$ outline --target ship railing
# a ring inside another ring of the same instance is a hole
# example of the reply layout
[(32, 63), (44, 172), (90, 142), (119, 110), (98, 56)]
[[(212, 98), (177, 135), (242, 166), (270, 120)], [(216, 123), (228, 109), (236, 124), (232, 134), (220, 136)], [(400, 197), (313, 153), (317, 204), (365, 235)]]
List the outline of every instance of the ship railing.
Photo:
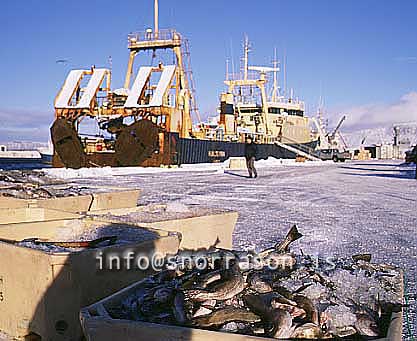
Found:
[(294, 99), (288, 98), (282, 96), (273, 101), (267, 102), (270, 103), (277, 103), (281, 104), (299, 106), (303, 111), (305, 108), (305, 103), (302, 101), (298, 99)]
[(180, 41), (181, 37), (179, 33), (172, 29), (163, 29), (156, 32), (151, 29), (147, 29), (149, 30), (144, 31), (129, 33), (128, 38), (129, 44), (133, 44), (139, 42), (149, 42), (163, 40), (170, 40), (174, 41), (176, 40)]
[[(235, 81), (240, 80), (244, 80), (244, 76), (243, 72), (239, 72), (241, 73), (228, 73), (226, 77), (226, 80)], [(258, 80), (260, 79), (259, 74), (259, 72), (253, 71), (248, 71), (247, 76), (247, 80)]]

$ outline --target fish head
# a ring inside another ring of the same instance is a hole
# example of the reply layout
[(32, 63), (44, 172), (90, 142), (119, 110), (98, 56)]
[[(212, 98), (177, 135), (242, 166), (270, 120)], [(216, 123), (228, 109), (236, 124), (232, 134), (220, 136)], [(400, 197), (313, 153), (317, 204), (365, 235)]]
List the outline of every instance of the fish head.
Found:
[(291, 338), (314, 339), (322, 338), (323, 334), (323, 333), (321, 329), (318, 325), (311, 323), (307, 323), (296, 327), (296, 328), (293, 333), (292, 332)]

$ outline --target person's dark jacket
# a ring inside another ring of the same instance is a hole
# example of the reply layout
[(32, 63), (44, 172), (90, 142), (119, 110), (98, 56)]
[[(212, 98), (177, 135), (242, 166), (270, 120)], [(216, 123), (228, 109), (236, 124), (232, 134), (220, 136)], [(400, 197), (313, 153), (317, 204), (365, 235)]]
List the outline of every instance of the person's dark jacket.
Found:
[(413, 163), (413, 162), (417, 164), (417, 146), (416, 146), (412, 149), (410, 150), (405, 152), (405, 162), (409, 163)]
[(249, 159), (253, 157), (257, 158), (256, 157), (257, 151), (257, 147), (255, 143), (251, 142), (253, 143), (246, 143), (245, 146), (245, 158), (247, 159)]

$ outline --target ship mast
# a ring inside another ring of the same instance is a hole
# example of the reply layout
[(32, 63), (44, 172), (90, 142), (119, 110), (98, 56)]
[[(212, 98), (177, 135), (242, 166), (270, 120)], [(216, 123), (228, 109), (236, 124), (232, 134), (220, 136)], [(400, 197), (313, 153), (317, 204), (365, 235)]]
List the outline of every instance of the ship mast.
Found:
[(277, 102), (278, 100), (279, 94), (278, 79), (278, 75), (279, 67), (278, 69), (279, 62), (277, 59), (277, 50), (275, 47), (274, 52), (274, 60), (272, 61), (273, 69), (274, 69), (273, 74), (274, 80), (272, 93), (271, 100), (273, 102)]
[(244, 49), (244, 80), (246, 81), (248, 78), (248, 55), (250, 51), (249, 42), (248, 36), (246, 35), (245, 34)]
[(154, 30), (155, 38), (159, 37), (158, 36), (159, 28), (159, 11), (158, 0), (154, 0)]
[(283, 71), (283, 75), (284, 79), (283, 84), (283, 96), (286, 97), (287, 95), (287, 66), (286, 53), (284, 49)]
[[(195, 102), (195, 97), (190, 62), (188, 42), (177, 32), (171, 29), (159, 30), (159, 0), (154, 0), (154, 28), (142, 32), (130, 33), (128, 39), (129, 43), (128, 47), (130, 52), (127, 70), (125, 79), (124, 88), (130, 89), (131, 79), (133, 72), (133, 66), (136, 56), (141, 52), (152, 51), (155, 55), (157, 51), (173, 51), (174, 55), (176, 69), (175, 74), (176, 80), (174, 85), (170, 87), (175, 98), (175, 110), (170, 107), (160, 109), (164, 106), (155, 106), (151, 107), (147, 110), (157, 116), (163, 112), (174, 123), (176, 119), (176, 112), (181, 112), (180, 125), (180, 136), (188, 136), (192, 129), (191, 110), (195, 111), (199, 119), (199, 114)], [(153, 72), (163, 72), (163, 64), (153, 67)], [(174, 124), (170, 128), (174, 132), (178, 129)]]

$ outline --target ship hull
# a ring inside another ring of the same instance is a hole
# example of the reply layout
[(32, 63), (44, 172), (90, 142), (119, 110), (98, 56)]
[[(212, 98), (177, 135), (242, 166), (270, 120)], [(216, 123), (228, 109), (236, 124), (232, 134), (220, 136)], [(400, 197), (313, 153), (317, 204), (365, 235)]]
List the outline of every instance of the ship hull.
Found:
[(0, 152), (0, 165), (17, 164), (24, 164), (40, 162), (41, 158), (40, 154), (38, 152), (34, 151), (3, 151), (5, 152)]
[(46, 153), (40, 152), (41, 157), (41, 161), (44, 165), (45, 164), (51, 165), (52, 163), (53, 158), (53, 154)]
[(10, 157), (0, 157), (0, 165), (5, 164), (5, 165), (14, 164), (27, 164), (39, 162), (42, 160), (39, 158), (28, 158)]
[[(121, 163), (124, 159), (117, 155), (116, 151), (84, 153), (81, 158), (75, 154), (77, 160), (81, 159), (86, 161), (75, 166), (64, 158), (60, 158), (56, 150), (54, 155), (53, 162), (53, 167), (65, 167), (72, 168), (112, 166), (110, 167), (133, 166), (151, 167), (168, 166), (176, 166), (184, 164), (215, 163), (223, 162), (231, 157), (244, 157), (245, 143), (222, 141), (208, 140), (193, 138), (180, 138), (178, 133), (171, 133), (165, 132), (159, 143), (159, 147), (152, 152), (141, 162), (136, 162), (140, 157), (136, 157)], [(257, 160), (273, 157), (279, 159), (294, 159), (298, 156), (296, 153), (276, 144), (257, 144)], [(313, 151), (317, 144), (317, 140), (309, 143), (287, 145), (306, 151)], [(122, 152), (128, 156), (137, 154), (141, 155), (143, 150), (130, 145)], [(68, 153), (62, 155), (65, 157)]]
[[(245, 144), (237, 142), (217, 141), (182, 138), (178, 138), (176, 148), (178, 164), (188, 164), (205, 163), (222, 162), (231, 157), (243, 157), (244, 155)], [(279, 159), (295, 159), (297, 155), (295, 153), (275, 144), (257, 144), (257, 160), (273, 157)], [(314, 150), (317, 145), (317, 141), (312, 141), (312, 142), (301, 144), (288, 144), (289, 146), (302, 149)]]

